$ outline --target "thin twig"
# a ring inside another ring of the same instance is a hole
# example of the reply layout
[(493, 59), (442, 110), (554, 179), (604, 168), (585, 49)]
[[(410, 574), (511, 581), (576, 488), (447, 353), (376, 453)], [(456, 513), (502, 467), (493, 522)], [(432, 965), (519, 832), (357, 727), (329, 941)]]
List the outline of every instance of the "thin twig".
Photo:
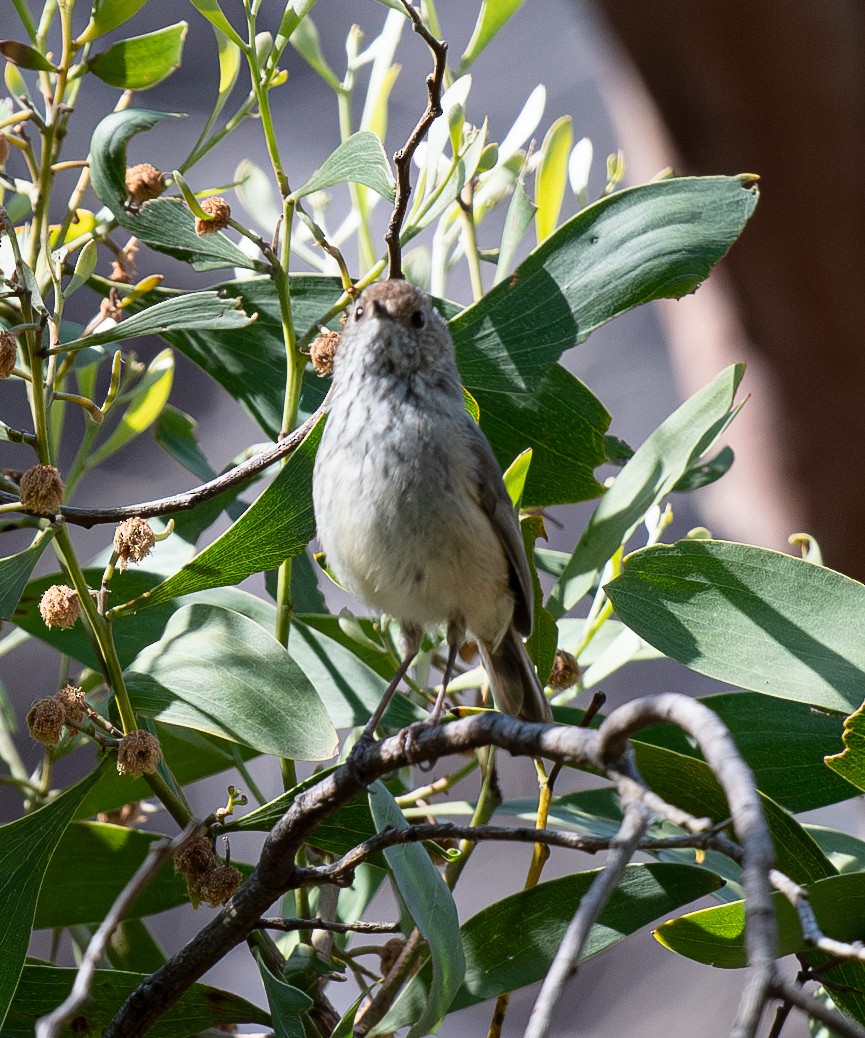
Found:
[(272, 929), (287, 932), (299, 930), (323, 930), (334, 933), (401, 933), (400, 923), (382, 922), (369, 922), (359, 921), (351, 923), (341, 923), (336, 921), (317, 918), (311, 919), (293, 918), (263, 917), (257, 921), (256, 929)]
[(408, 0), (400, 0), (412, 22), (414, 31), (420, 35), (429, 47), (434, 57), (434, 70), (426, 79), (428, 101), (426, 109), (402, 149), (398, 150), (393, 157), (397, 183), (394, 207), (385, 237), (388, 254), (389, 279), (403, 279), (400, 234), (411, 193), (410, 168), (412, 157), (432, 124), (442, 113), (441, 98), (448, 46), (445, 41), (436, 40), (423, 23), (419, 14)]
[(626, 806), (623, 820), (618, 832), (611, 842), (609, 858), (604, 868), (597, 876), (580, 902), (551, 965), (531, 1013), (524, 1038), (546, 1038), (552, 1021), (552, 1016), (567, 981), (576, 971), (578, 961), (594, 924), (619, 882), (623, 873), (639, 844), (651, 820), (651, 816), (644, 804), (638, 801), (630, 801)]
[(58, 1038), (65, 1025), (89, 1000), (91, 988), (97, 967), (104, 954), (113, 934), (129, 907), (151, 881), (169, 858), (199, 831), (199, 824), (193, 821), (174, 839), (153, 843), (144, 861), (117, 897), (105, 918), (91, 938), (78, 969), (70, 995), (55, 1010), (38, 1020), (36, 1026), (36, 1038)]
[(805, 1012), (810, 1016), (826, 1024), (831, 1031), (842, 1038), (865, 1038), (865, 1028), (853, 1020), (828, 1006), (822, 1001), (808, 994), (795, 984), (780, 975), (776, 969), (771, 988), (771, 993)]
[[(102, 524), (117, 523), (132, 517), (150, 518), (190, 509), (246, 481), (292, 453), (297, 449), (325, 411), (326, 401), (304, 422), (278, 443), (268, 447), (236, 467), (208, 482), (181, 494), (131, 505), (92, 509), (63, 505), (59, 511), (60, 516), (68, 523), (87, 528)], [(11, 500), (13, 496), (0, 492), (0, 502)]]

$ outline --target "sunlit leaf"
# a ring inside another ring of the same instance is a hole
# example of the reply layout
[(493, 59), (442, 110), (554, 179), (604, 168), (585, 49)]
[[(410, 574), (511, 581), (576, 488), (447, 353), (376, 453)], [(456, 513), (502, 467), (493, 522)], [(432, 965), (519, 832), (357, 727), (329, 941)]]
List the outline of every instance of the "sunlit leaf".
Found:
[(328, 64), (322, 53), (318, 31), (310, 16), (298, 21), (291, 34), (290, 39), (291, 44), (298, 52), (329, 86), (337, 92), (341, 89), (340, 81)]
[(102, 0), (95, 8), (89, 22), (82, 33), (78, 36), (75, 42), (79, 45), (90, 42), (104, 35), (128, 21), (143, 7), (147, 0)]
[(477, 58), (518, 9), (522, 6), (523, 0), (482, 0), (481, 6), (472, 35), (460, 60), (459, 73), (464, 72)]
[(218, 0), (190, 0), (193, 6), (218, 30), (238, 47), (243, 48), (245, 43), (233, 27), (220, 7)]
[(564, 116), (554, 122), (546, 134), (541, 149), (535, 179), (536, 231), (538, 243), (547, 238), (556, 228), (567, 184), (568, 162), (572, 139), (572, 120), (570, 116)]
[(323, 164), (303, 186), (294, 191), (291, 197), (297, 199), (331, 186), (348, 181), (366, 185), (392, 202), (395, 195), (395, 185), (385, 153), (379, 138), (369, 131), (360, 131), (342, 142)]
[(119, 41), (90, 60), (88, 67), (98, 78), (110, 85), (122, 89), (145, 90), (161, 82), (180, 66), (183, 47), (189, 23), (182, 21), (144, 35)]

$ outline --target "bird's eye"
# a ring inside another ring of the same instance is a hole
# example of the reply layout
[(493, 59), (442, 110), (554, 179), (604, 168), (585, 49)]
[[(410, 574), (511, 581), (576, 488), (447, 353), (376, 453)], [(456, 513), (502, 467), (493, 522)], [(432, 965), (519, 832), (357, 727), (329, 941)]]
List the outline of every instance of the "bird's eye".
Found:
[(425, 314), (420, 310), (416, 310), (411, 316), (411, 322), (414, 327), (419, 328), (424, 328), (426, 321)]
[(356, 321), (360, 321), (363, 316), (364, 310), (363, 306), (357, 306), (354, 312), (354, 317)]

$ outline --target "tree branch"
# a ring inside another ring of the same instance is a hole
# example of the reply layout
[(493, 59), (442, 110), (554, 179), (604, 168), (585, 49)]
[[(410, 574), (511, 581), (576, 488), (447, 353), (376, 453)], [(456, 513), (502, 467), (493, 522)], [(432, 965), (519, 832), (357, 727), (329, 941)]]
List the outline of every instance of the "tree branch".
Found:
[[(297, 851), (322, 821), (379, 778), (399, 768), (494, 745), (520, 756), (542, 757), (621, 775), (626, 764), (618, 758), (627, 750), (627, 736), (637, 729), (664, 721), (678, 725), (694, 737), (725, 791), (741, 843), (747, 890), (755, 892), (749, 900), (749, 952), (761, 966), (769, 955), (770, 972), (766, 987), (773, 982), (774, 918), (767, 874), (771, 865), (771, 843), (749, 770), (740, 757), (725, 726), (710, 710), (686, 697), (674, 694), (649, 698), (614, 710), (597, 730), (527, 722), (493, 711), (418, 731), (408, 747), (402, 733), (379, 742), (359, 743), (346, 762), (296, 798), (266, 839), (257, 868), (215, 918), (182, 949), (132, 993), (104, 1033), (107, 1038), (138, 1038), (205, 972), (247, 936), (272, 902), (307, 878), (293, 865)], [(758, 923), (751, 917), (756, 908)]]
[(397, 183), (394, 207), (385, 237), (388, 254), (389, 279), (403, 279), (400, 234), (411, 192), (410, 166), (413, 155), (435, 119), (442, 114), (441, 99), (448, 44), (444, 41), (436, 40), (424, 25), (418, 13), (408, 0), (400, 0), (413, 24), (413, 28), (426, 42), (434, 57), (434, 70), (427, 78), (428, 102), (426, 109), (402, 149), (393, 155)]

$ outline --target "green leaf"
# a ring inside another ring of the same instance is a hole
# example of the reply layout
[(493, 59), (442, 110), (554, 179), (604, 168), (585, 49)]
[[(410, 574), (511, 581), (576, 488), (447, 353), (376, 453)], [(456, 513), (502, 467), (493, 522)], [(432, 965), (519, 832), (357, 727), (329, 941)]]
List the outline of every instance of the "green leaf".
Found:
[(329, 759), (336, 750), (337, 736), (326, 710), (308, 679), (282, 646), (255, 622), (231, 610), (201, 603), (181, 608), (169, 620), (162, 639), (142, 651), (125, 672), (133, 704), (144, 716), (215, 735), (269, 754), (307, 760)]
[(196, 420), (186, 413), (170, 405), (166, 405), (156, 418), (153, 429), (153, 436), (157, 443), (178, 462), (203, 482), (209, 481), (217, 476), (200, 447), (196, 436), (197, 424)]
[[(147, 1033), (153, 1038), (189, 1038), (213, 1027), (220, 1027), (243, 1023), (270, 1024), (269, 1014), (238, 996), (207, 985), (196, 983), (187, 989), (173, 1005), (163, 1013)], [(77, 975), (77, 969), (40, 965), (26, 965), (3, 1032), (3, 1038), (33, 1038), (36, 1020), (52, 1011), (68, 996)], [(136, 987), (147, 980), (147, 973), (132, 973), (115, 970), (96, 970), (84, 1016), (90, 1034), (101, 1034)], [(61, 1032), (63, 1038), (71, 1038), (80, 1032), (69, 1026)]]
[(121, 616), (200, 590), (239, 583), (252, 574), (276, 568), (287, 558), (300, 554), (314, 534), (315, 526), (311, 497), (312, 473), (315, 453), (324, 424), (319, 421), (281, 469), (276, 478), (234, 524), (179, 571), (155, 588), (115, 609), (114, 615)]
[[(565, 876), (506, 897), (482, 910), (463, 925), (461, 933), (467, 963), (465, 981), (450, 1010), (465, 1008), (539, 981), (546, 975), (576, 908), (600, 870), (592, 870)], [(678, 863), (629, 864), (589, 935), (581, 962), (598, 954), (660, 917), (719, 888), (721, 881), (710, 871)], [(393, 1010), (387, 1017), (395, 1028), (408, 1021), (408, 1010), (422, 1003), (429, 980), (426, 968), (411, 983), (396, 1006), (406, 1005), (398, 1018)]]
[(690, 492), (712, 484), (725, 475), (732, 465), (734, 460), (734, 453), (730, 447), (725, 446), (710, 460), (696, 464), (686, 471), (673, 488), (674, 492)]
[(572, 140), (572, 120), (570, 116), (563, 116), (554, 122), (545, 136), (541, 149), (535, 176), (536, 234), (539, 244), (555, 231), (566, 189), (568, 162)]
[(392, 202), (395, 196), (395, 183), (381, 142), (376, 135), (368, 131), (361, 131), (350, 136), (338, 146), (303, 186), (293, 192), (290, 199), (299, 199), (309, 194), (343, 182), (351, 182), (363, 184)]
[(844, 721), (842, 737), (844, 747), (843, 751), (833, 753), (825, 757), (825, 765), (860, 790), (865, 790), (865, 717), (862, 712), (865, 708), (861, 706)]
[(126, 146), (134, 135), (150, 129), (164, 118), (184, 118), (182, 114), (158, 112), (144, 109), (130, 109), (109, 114), (97, 125), (91, 140), (90, 167), (94, 190), (102, 203), (107, 206), (122, 227), (154, 248), (187, 262), (199, 270), (227, 267), (256, 269), (256, 263), (221, 233), (199, 236), (195, 234), (193, 216), (179, 199), (155, 199), (145, 204), (135, 213), (126, 208), (127, 191), (125, 186)]
[(63, 293), (64, 299), (68, 299), (75, 291), (86, 283), (95, 270), (97, 259), (97, 246), (95, 240), (89, 240), (84, 245), (77, 258), (73, 274)]
[(213, 27), (221, 32), (239, 48), (245, 48), (244, 42), (224, 14), (217, 0), (190, 0), (193, 6), (211, 23)]
[(304, 59), (333, 90), (341, 92), (341, 83), (328, 64), (322, 53), (318, 31), (314, 23), (310, 17), (306, 17), (297, 22), (290, 35), (290, 43)]
[(183, 47), (189, 24), (182, 21), (153, 32), (119, 41), (90, 60), (87, 67), (98, 78), (109, 85), (126, 90), (146, 90), (163, 81), (180, 66)]
[(517, 249), (536, 212), (536, 206), (528, 197), (521, 181), (519, 179), (515, 185), (505, 220), (496, 268), (494, 283), (497, 284), (505, 278), (510, 270)]
[[(628, 540), (652, 505), (657, 504), (669, 493), (681, 477), (710, 446), (727, 425), (735, 411), (734, 398), (744, 370), (744, 365), (734, 365), (722, 372), (716, 379), (685, 402), (650, 435), (624, 467), (602, 499), (582, 534), (561, 576), (551, 592), (548, 605), (555, 616), (560, 616), (572, 608), (592, 588), (608, 559)], [(646, 641), (661, 648), (652, 638), (646, 637)]]
[(31, 573), (46, 547), (53, 538), (53, 530), (49, 528), (38, 533), (29, 547), (18, 553), (0, 560), (0, 619), (7, 620), (12, 618)]
[[(158, 834), (131, 829), (123, 826), (92, 822), (73, 822), (65, 831), (48, 866), (37, 906), (34, 927), (45, 928), (100, 923), (125, 885), (144, 860), (153, 841), (165, 838)], [(152, 879), (133, 903), (126, 917), (140, 918), (188, 902), (186, 883), (169, 861)]]
[(55, 66), (40, 52), (30, 45), (12, 40), (0, 40), (0, 54), (10, 63), (19, 67), (37, 71), (52, 72), (56, 71)]
[[(452, 894), (424, 848), (416, 843), (386, 848), (384, 854), (402, 900), (410, 916), (428, 944), (432, 970), (432, 979), (425, 1004), (420, 1014), (405, 1021), (412, 1023), (408, 1038), (418, 1038), (445, 1015), (463, 981), (466, 963), (459, 937), (459, 922)], [(369, 802), (376, 828), (380, 832), (387, 828), (404, 828), (408, 825), (392, 796), (381, 782), (377, 781), (368, 790)], [(402, 999), (398, 996), (392, 1008), (371, 1034), (390, 1034), (394, 1028), (387, 1025), (393, 1013), (397, 1013)]]
[(164, 349), (152, 360), (141, 380), (130, 393), (129, 403), (119, 423), (108, 438), (87, 458), (87, 468), (94, 468), (152, 425), (164, 408), (171, 390), (174, 374), (174, 355), (172, 349)]
[[(705, 909), (669, 921), (656, 928), (655, 937), (665, 947), (695, 961), (721, 968), (744, 968), (747, 962), (744, 934), (745, 922), (745, 902), (737, 902)], [(852, 873), (847, 875), (830, 877), (807, 885), (810, 902), (823, 933), (838, 940), (849, 942), (861, 940), (861, 921), (865, 905), (865, 873)], [(795, 908), (782, 894), (776, 892), (773, 896), (779, 934), (779, 957), (807, 952), (811, 947), (805, 943)]]
[(275, 1038), (305, 1038), (304, 1021), (308, 1012), (314, 1005), (313, 1000), (300, 989), (287, 983), (281, 978), (274, 975), (263, 960), (260, 954), (255, 949), (254, 953), (260, 971), (272, 1017), (272, 1023)]
[(103, 762), (83, 779), (38, 810), (0, 827), (0, 912), (4, 921), (3, 953), (0, 957), (0, 1028), (3, 1023), (19, 981), (26, 956), (38, 899), (45, 874), (54, 851), (86, 793), (95, 783), (108, 764)]
[(77, 38), (75, 42), (78, 46), (92, 41), (104, 35), (128, 21), (143, 7), (147, 0), (103, 0), (100, 4), (96, 7), (85, 29)]
[(202, 291), (182, 295), (165, 300), (135, 314), (113, 326), (61, 345), (57, 350), (61, 352), (128, 340), (146, 335), (189, 329), (218, 331), (245, 328), (252, 323), (252, 319), (238, 307), (236, 301), (226, 300), (216, 291)]
[(606, 586), (619, 618), (659, 650), (701, 673), (757, 691), (847, 713), (860, 705), (865, 685), (865, 643), (860, 636), (858, 618), (865, 616), (865, 586), (830, 569), (767, 549), (720, 541), (703, 540), (650, 547), (628, 556), (620, 576)]
[(522, 6), (523, 0), (482, 0), (481, 6), (471, 38), (461, 58), (457, 75), (462, 75), (471, 65), (518, 9)]

